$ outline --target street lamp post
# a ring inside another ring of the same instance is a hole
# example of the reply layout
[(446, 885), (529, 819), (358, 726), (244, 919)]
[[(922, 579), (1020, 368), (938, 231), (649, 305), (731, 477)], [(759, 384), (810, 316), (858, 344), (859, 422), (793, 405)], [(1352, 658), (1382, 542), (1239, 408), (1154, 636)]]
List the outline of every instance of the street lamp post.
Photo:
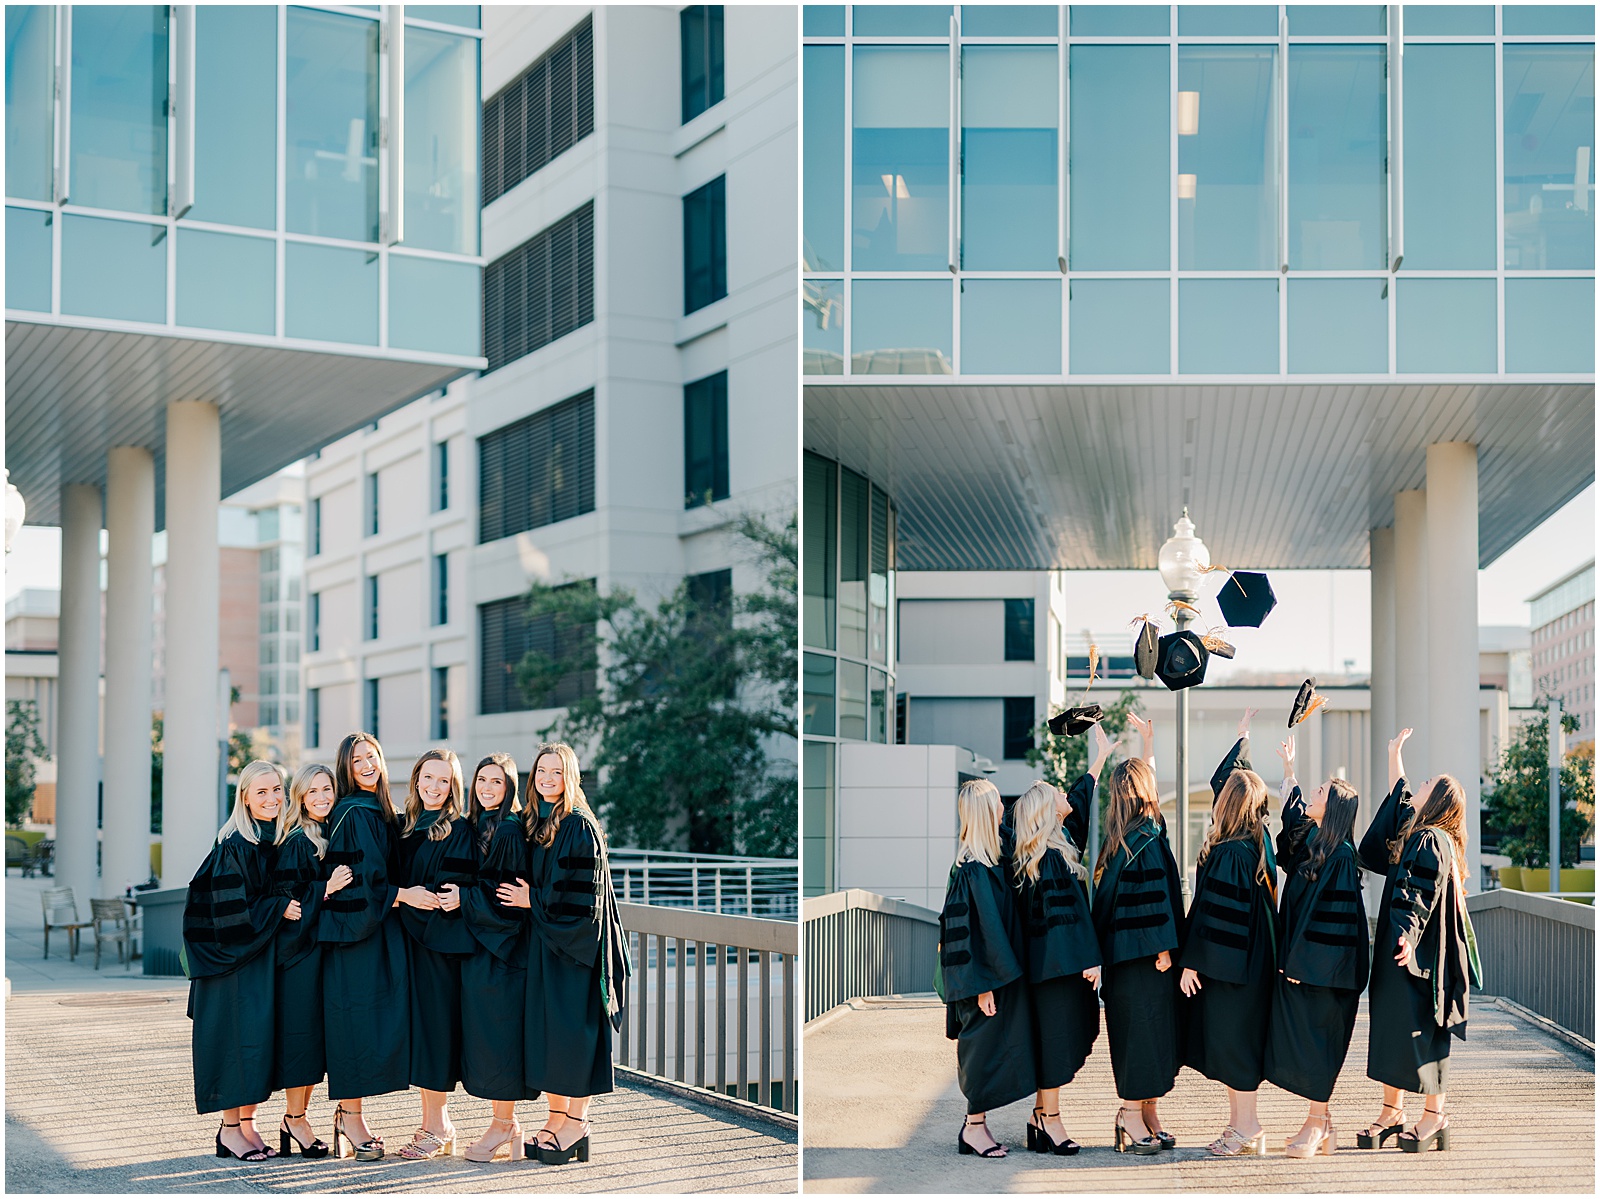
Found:
[[(1210, 565), (1209, 550), (1197, 536), (1185, 505), (1179, 521), (1174, 526), (1173, 535), (1162, 545), (1158, 558), (1158, 566), (1171, 600), (1191, 605), (1198, 598), (1200, 582), (1204, 569)], [(1181, 688), (1176, 695), (1178, 730), (1177, 753), (1177, 858), (1183, 895), (1186, 902), (1190, 894), (1189, 867), (1189, 790), (1188, 786), (1189, 730), (1188, 688)], [(1191, 620), (1187, 611), (1182, 607), (1175, 609), (1175, 620), (1178, 631), (1187, 629)]]

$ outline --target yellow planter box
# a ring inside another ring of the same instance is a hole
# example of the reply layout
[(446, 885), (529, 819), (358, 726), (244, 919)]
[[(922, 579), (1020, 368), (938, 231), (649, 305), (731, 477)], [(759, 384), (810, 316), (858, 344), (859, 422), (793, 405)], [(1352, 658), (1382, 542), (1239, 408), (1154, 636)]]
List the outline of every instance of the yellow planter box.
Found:
[[(1560, 873), (1562, 891), (1580, 892), (1590, 892), (1594, 891), (1595, 868), (1563, 868)], [(1549, 891), (1549, 871), (1545, 868), (1521, 868), (1520, 873), (1520, 886), (1514, 889), (1537, 893)], [(1593, 905), (1592, 895), (1572, 900)], [(1502, 879), (1505, 873), (1502, 869)]]

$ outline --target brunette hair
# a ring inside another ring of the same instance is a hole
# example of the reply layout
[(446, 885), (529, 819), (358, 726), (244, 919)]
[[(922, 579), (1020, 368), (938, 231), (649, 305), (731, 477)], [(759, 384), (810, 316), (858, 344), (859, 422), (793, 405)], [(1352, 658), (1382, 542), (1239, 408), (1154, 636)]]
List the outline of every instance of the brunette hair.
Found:
[[(575, 751), (565, 743), (545, 743), (538, 748), (533, 757), (527, 775), (527, 788), (528, 798), (523, 815), (529, 838), (536, 845), (547, 847), (553, 843), (562, 819), (575, 808), (581, 808), (593, 815), (581, 786), (581, 773)], [(541, 800), (534, 786), (534, 778), (540, 759), (547, 754), (557, 756), (562, 768), (564, 788), (562, 797), (548, 818), (540, 818), (538, 809)]]
[(426, 751), (417, 758), (410, 773), (405, 806), (405, 819), (401, 829), (402, 836), (411, 835), (425, 808), (418, 789), (420, 775), (424, 766), (430, 762), (443, 762), (449, 769), (449, 793), (434, 823), (427, 831), (428, 839), (436, 841), (443, 840), (449, 835), (453, 820), (462, 814), (462, 778), (459, 760), (454, 752), (446, 748), (434, 748)]
[(1160, 805), (1155, 772), (1149, 762), (1142, 758), (1129, 758), (1117, 764), (1111, 772), (1108, 788), (1108, 804), (1105, 817), (1105, 829), (1093, 876), (1097, 883), (1117, 852), (1124, 848), (1127, 836), (1142, 820), (1160, 820)]
[(1264, 781), (1252, 770), (1236, 769), (1230, 773), (1217, 799), (1211, 824), (1199, 849), (1197, 863), (1203, 863), (1215, 845), (1234, 840), (1255, 840), (1260, 848), (1256, 875), (1257, 879), (1271, 885), (1276, 881), (1269, 876), (1266, 834), (1264, 820), (1268, 798), (1268, 790)]
[(1014, 852), (1014, 869), (1019, 885), (1024, 878), (1031, 882), (1038, 881), (1041, 861), (1048, 850), (1055, 849), (1061, 853), (1070, 871), (1080, 879), (1087, 875), (1076, 849), (1066, 837), (1061, 822), (1056, 815), (1056, 788), (1042, 781), (1036, 781), (1016, 800), (1015, 809), (1016, 848)]
[(1340, 845), (1351, 838), (1359, 805), (1358, 793), (1352, 784), (1343, 779), (1335, 778), (1328, 781), (1328, 793), (1323, 816), (1305, 860), (1298, 871), (1307, 879), (1315, 880), (1324, 862)]
[(486, 809), (481, 808), (476, 795), (476, 784), (483, 768), (493, 765), (501, 770), (506, 782), (506, 793), (498, 810), (503, 814), (521, 811), (518, 794), (518, 772), (511, 754), (491, 753), (480, 760), (475, 768), (467, 794), (467, 808), (470, 820), (476, 824)]
[(318, 776), (326, 776), (337, 794), (337, 787), (333, 772), (328, 766), (318, 763), (304, 765), (295, 775), (289, 787), (288, 817), (285, 828), (279, 838), (280, 843), (297, 830), (304, 834), (313, 846), (319, 859), (323, 858), (328, 847), (327, 834), (322, 822), (311, 816), (305, 805), (305, 798)]
[(991, 867), (997, 864), (1001, 856), (998, 830), (1003, 811), (1003, 803), (998, 789), (988, 779), (969, 779), (958, 791), (959, 840), (955, 862), (958, 866), (970, 860)]
[(376, 737), (366, 732), (358, 731), (349, 734), (342, 739), (337, 749), (335, 767), (336, 792), (340, 798), (363, 791), (355, 781), (352, 765), (355, 748), (363, 742), (371, 744), (378, 759), (379, 774), (378, 781), (372, 794), (377, 798), (383, 819), (391, 825), (397, 823), (397, 816), (391, 799), (387, 766), (381, 746)]
[[(277, 764), (257, 759), (246, 764), (239, 772), (233, 808), (228, 818), (219, 831), (216, 839), (219, 844), (235, 831), (252, 844), (260, 844), (253, 817), (249, 812), (246, 801), (250, 789), (261, 776), (272, 775), (282, 785), (285, 773)], [(285, 811), (287, 804), (282, 804), (276, 817), (272, 844), (281, 839), (285, 824)]]
[(1437, 776), (1426, 799), (1402, 829), (1399, 836), (1391, 845), (1390, 859), (1392, 863), (1399, 861), (1404, 847), (1414, 834), (1428, 828), (1436, 828), (1448, 836), (1455, 850), (1454, 866), (1458, 880), (1462, 878), (1466, 851), (1465, 796), (1461, 783), (1450, 774)]

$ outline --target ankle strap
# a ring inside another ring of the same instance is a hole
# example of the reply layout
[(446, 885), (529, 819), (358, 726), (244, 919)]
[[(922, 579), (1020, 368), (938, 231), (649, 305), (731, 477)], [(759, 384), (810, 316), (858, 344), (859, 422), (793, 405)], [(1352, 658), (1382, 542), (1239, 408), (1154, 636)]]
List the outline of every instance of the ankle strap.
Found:
[(286, 1121), (292, 1119), (304, 1119), (306, 1115), (305, 1109), (301, 1113), (295, 1114), (289, 1113), (286, 1111), (283, 1118)]
[(237, 1122), (230, 1124), (225, 1121), (221, 1122), (221, 1127), (230, 1128), (239, 1127), (239, 1122)]
[(975, 1122), (969, 1114), (965, 1121), (966, 1125), (975, 1127), (980, 1126), (986, 1126), (986, 1113), (979, 1117)]

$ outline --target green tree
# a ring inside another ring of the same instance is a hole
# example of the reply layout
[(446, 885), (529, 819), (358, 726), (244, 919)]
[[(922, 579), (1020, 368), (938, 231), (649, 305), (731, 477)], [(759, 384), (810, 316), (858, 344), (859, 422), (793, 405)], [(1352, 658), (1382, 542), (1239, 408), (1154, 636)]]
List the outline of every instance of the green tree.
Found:
[[(1517, 730), (1487, 778), (1491, 786), (1483, 801), (1483, 821), (1485, 832), (1498, 834), (1501, 848), (1519, 868), (1546, 868), (1549, 864), (1549, 753), (1548, 715), (1542, 712)], [(1580, 842), (1593, 826), (1594, 781), (1592, 756), (1573, 753), (1566, 756), (1561, 771), (1560, 857), (1563, 868), (1578, 864)], [(1575, 732), (1579, 723), (1572, 713), (1562, 713), (1562, 729)]]
[(37, 761), (48, 756), (48, 749), (39, 733), (39, 714), (36, 700), (7, 700), (6, 752), (5, 761), (5, 818), (8, 825), (17, 826), (29, 813), (36, 790)]
[(545, 730), (581, 747), (587, 758), (588, 790), (615, 840), (648, 848), (686, 848), (692, 852), (793, 856), (796, 850), (798, 799), (794, 762), (770, 756), (774, 740), (796, 736), (796, 521), (776, 529), (755, 517), (744, 517), (735, 528), (762, 575), (762, 586), (724, 606), (695, 598), (686, 582), (652, 608), (620, 587), (603, 594), (587, 585), (535, 583), (529, 590), (529, 617), (552, 628), (549, 648), (530, 651), (516, 668), (517, 683), (528, 701), (539, 706), (564, 705), (564, 712)]

